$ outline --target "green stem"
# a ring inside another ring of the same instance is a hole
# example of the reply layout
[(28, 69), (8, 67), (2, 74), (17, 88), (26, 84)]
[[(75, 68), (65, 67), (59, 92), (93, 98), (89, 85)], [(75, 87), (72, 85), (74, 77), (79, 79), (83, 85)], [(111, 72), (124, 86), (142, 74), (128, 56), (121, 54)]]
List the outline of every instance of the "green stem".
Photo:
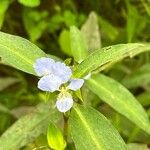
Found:
[(69, 118), (67, 113), (65, 113), (63, 114), (64, 122), (64, 137), (67, 143), (68, 131), (68, 120)]

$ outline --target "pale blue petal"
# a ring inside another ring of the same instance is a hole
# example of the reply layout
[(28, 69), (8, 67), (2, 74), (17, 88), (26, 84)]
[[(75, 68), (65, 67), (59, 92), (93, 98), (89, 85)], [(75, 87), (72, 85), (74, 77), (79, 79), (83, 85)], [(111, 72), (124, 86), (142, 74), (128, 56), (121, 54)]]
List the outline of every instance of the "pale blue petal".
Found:
[(42, 90), (42, 91), (46, 91), (53, 92), (60, 89), (58, 88), (61, 86), (62, 82), (60, 78), (51, 74), (52, 75), (48, 75), (41, 78), (38, 83), (38, 88)]
[(73, 100), (71, 95), (69, 96), (67, 95), (66, 97), (58, 98), (56, 102), (56, 106), (59, 111), (62, 112), (66, 112), (71, 109), (71, 108), (73, 105)]
[(55, 61), (54, 60), (50, 58), (49, 58), (44, 57), (37, 59), (33, 67), (34, 67), (34, 69), (38, 76), (42, 76), (47, 75), (52, 73), (52, 66), (54, 65)]
[(83, 86), (84, 80), (82, 79), (71, 79), (69, 86), (68, 84), (68, 89), (70, 89), (74, 91), (78, 90), (79, 89)]
[(70, 80), (70, 78), (72, 74), (72, 69), (71, 71), (70, 67), (66, 66), (65, 64), (60, 62), (56, 62), (53, 66), (53, 73), (57, 76), (59, 76), (62, 80), (63, 83), (65, 83)]

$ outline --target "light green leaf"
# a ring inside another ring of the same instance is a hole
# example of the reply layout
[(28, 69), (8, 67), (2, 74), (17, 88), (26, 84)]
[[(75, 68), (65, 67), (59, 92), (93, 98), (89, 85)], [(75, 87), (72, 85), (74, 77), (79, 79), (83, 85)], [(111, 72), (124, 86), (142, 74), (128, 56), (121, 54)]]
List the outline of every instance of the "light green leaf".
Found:
[(88, 49), (89, 53), (90, 53), (97, 49), (101, 47), (101, 41), (99, 28), (98, 23), (97, 16), (95, 12), (91, 12), (89, 15), (88, 19), (87, 20), (83, 25), (81, 29), (81, 32), (84, 37), (84, 39), (85, 39), (88, 46)]
[(54, 124), (50, 123), (48, 127), (47, 136), (48, 143), (51, 148), (55, 150), (64, 150), (66, 146), (66, 141), (65, 141), (62, 133), (59, 128), (57, 128)]
[(58, 118), (57, 110), (56, 112), (54, 109), (50, 108), (50, 106), (51, 105), (43, 103), (45, 104), (39, 104), (33, 112), (27, 115), (22, 117), (11, 126), (0, 138), (0, 148), (3, 150), (19, 150), (20, 148), (33, 141), (42, 133), (45, 132), (46, 134), (46, 130), (42, 130), (47, 128), (49, 121), (56, 122)]
[(19, 0), (17, 1), (25, 6), (30, 7), (36, 7), (40, 5), (40, 0)]
[(70, 31), (70, 38), (71, 48), (72, 54), (76, 62), (80, 62), (84, 60), (87, 55), (87, 46), (84, 39), (82, 34), (81, 33), (75, 26), (71, 26)]
[(93, 75), (87, 82), (87, 86), (100, 98), (108, 104), (113, 108), (120, 113), (125, 116), (134, 123), (149, 134), (150, 134), (150, 123), (147, 115), (145, 111), (142, 106), (128, 90), (122, 85), (113, 79), (101, 74), (96, 74), (98, 75)]
[(71, 114), (69, 122), (71, 127), (71, 134), (77, 150), (121, 150), (125, 150), (127, 149), (125, 144), (123, 140), (117, 131), (109, 121), (99, 112), (95, 110), (90, 107), (86, 107), (78, 105), (79, 106), (75, 106), (72, 111)]
[(6, 10), (7, 10), (11, 1), (9, 0), (1, 0), (0, 3), (0, 30), (3, 24), (4, 19)]
[(70, 42), (70, 32), (69, 31), (65, 29), (66, 30), (64, 30), (60, 33), (59, 40), (59, 44), (61, 48), (62, 51), (66, 54), (70, 56), (72, 56)]
[(75, 68), (74, 75), (72, 76), (77, 77), (82, 77), (92, 71), (98, 68), (99, 67), (102, 69), (100, 70), (104, 69), (110, 65), (128, 56), (131, 57), (132, 57), (142, 52), (149, 51), (150, 49), (150, 44), (142, 44), (136, 43), (132, 43), (130, 44), (121, 44), (105, 47), (94, 52), (90, 55), (82, 62)]
[(7, 63), (12, 66), (18, 69), (31, 74), (35, 74), (33, 67), (33, 63), (34, 64), (36, 59), (42, 57), (46, 57), (46, 54), (39, 48), (38, 47), (27, 40), (18, 36), (16, 36), (8, 34), (1, 32), (0, 33), (0, 57), (1, 57), (3, 62)]

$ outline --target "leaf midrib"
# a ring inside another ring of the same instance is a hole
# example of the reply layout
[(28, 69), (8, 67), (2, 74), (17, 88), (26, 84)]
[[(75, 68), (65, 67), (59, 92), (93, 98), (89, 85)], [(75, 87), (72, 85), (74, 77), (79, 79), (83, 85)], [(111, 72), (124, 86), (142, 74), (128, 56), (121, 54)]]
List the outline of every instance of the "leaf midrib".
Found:
[(98, 149), (96, 150), (100, 150), (105, 149), (102, 147), (104, 147), (102, 143), (101, 144), (100, 146), (99, 141), (97, 141), (97, 139), (93, 133), (92, 130), (89, 125), (86, 121), (86, 120), (78, 108), (74, 107), (74, 109), (78, 115), (80, 119), (85, 127), (85, 128), (89, 134), (90, 135), (89, 138), (90, 136), (92, 140), (95, 144)]
[[(7, 46), (0, 43), (1, 46), (5, 48), (9, 51), (13, 53), (14, 55), (18, 56), (26, 62), (30, 64), (30, 65), (34, 65), (33, 64), (29, 59), (27, 59), (21, 55), (20, 56), (20, 52), (19, 54), (16, 49), (14, 47), (12, 51), (8, 46)], [(16, 51), (14, 51), (15, 49)]]
[[(150, 49), (150, 45), (146, 44), (148, 45), (145, 44), (145, 45), (141, 43), (132, 43), (134, 47), (131, 48), (130, 48), (131, 45), (130, 46), (126, 44), (119, 44), (125, 46), (125, 45), (127, 46), (126, 49), (130, 49), (129, 48), (131, 49), (130, 50), (124, 51), (125, 52), (121, 54), (121, 56), (119, 54), (119, 58), (115, 60), (117, 60), (117, 61), (122, 59), (128, 56), (132, 57), (140, 53), (145, 51), (149, 51)], [(79, 72), (79, 69), (83, 69), (80, 65), (82, 64), (79, 64), (76, 68), (74, 74), (75, 77), (80, 77), (84, 75), (89, 69), (89, 68), (93, 68), (91, 67), (85, 67), (87, 68), (83, 71), (85, 72)], [(86, 62), (89, 57), (89, 56), (81, 63), (85, 65), (84, 63)], [(93, 57), (92, 55), (95, 55), (99, 50), (96, 51), (92, 54), (91, 55), (91, 57)], [(104, 50), (108, 48), (106, 47), (105, 47), (101, 49), (100, 50)], [(95, 66), (94, 65), (93, 61), (91, 66)], [(137, 49), (138, 49), (141, 48), (138, 52)], [(105, 64), (106, 62), (104, 64), (104, 61), (101, 65)], [(121, 51), (122, 51), (122, 49), (118, 49)], [(141, 49), (144, 48), (145, 48), (145, 50)], [(113, 58), (109, 59), (109, 62), (111, 59)], [(122, 56), (124, 57), (120, 57)]]

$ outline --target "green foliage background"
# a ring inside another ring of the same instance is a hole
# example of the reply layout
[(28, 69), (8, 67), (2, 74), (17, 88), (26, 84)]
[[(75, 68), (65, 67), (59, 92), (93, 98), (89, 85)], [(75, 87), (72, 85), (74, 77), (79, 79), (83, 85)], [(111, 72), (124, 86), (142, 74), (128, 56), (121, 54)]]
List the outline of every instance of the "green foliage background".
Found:
[[(150, 41), (150, 1), (146, 0), (86, 0), (82, 1), (78, 0), (0, 0), (0, 27), (1, 31), (11, 34), (20, 36), (29, 40), (41, 48), (45, 53), (49, 54), (56, 59), (66, 60), (66, 63), (72, 63), (72, 59), (66, 59), (74, 57), (76, 63), (82, 61), (86, 56), (86, 48), (90, 54), (96, 49), (107, 46), (106, 53), (102, 51), (98, 55), (105, 56), (111, 45), (123, 43), (145, 43)], [(112, 53), (107, 62), (101, 58), (97, 63), (96, 69), (101, 62), (102, 67), (94, 73), (101, 71), (106, 75), (94, 76), (85, 85), (82, 90), (83, 97), (85, 106), (91, 106), (106, 116), (115, 127), (128, 145), (130, 149), (143, 149), (147, 150), (150, 143), (150, 136), (146, 131), (146, 125), (144, 130), (142, 130), (144, 125), (137, 123), (141, 116), (137, 116), (143, 111), (137, 111), (136, 119), (132, 116), (128, 116), (128, 111), (136, 110), (139, 106), (135, 107), (136, 103), (131, 104), (130, 108), (119, 107), (119, 101), (115, 104), (111, 102), (119, 97), (124, 101), (128, 98), (134, 99), (131, 94), (123, 99), (120, 93), (125, 89), (119, 84), (123, 84), (136, 98), (144, 108), (150, 118), (150, 53), (146, 52), (133, 57), (134, 55), (138, 54), (137, 45), (130, 45), (127, 47), (128, 57), (121, 61), (117, 62), (123, 58), (125, 54), (124, 48), (127, 46), (122, 44), (120, 48), (121, 53), (117, 55), (116, 51), (112, 49)], [(30, 150), (37, 148), (48, 149), (45, 132), (50, 119), (56, 123), (61, 129), (63, 117), (58, 112), (51, 112), (48, 107), (40, 103), (44, 102), (49, 99), (55, 99), (55, 94), (50, 95), (39, 91), (36, 86), (38, 81), (37, 77), (22, 72), (11, 67), (7, 64), (3, 64), (3, 57), (0, 66), (0, 133), (1, 135), (20, 118), (28, 113), (28, 115), (21, 119), (30, 125), (30, 121), (34, 118), (40, 118), (42, 114), (49, 116), (41, 119), (45, 123), (41, 125), (38, 121), (34, 120), (30, 127), (32, 131), (25, 129), (22, 123), (17, 122), (16, 127), (21, 127), (22, 130), (18, 132), (14, 125), (12, 128), (13, 133), (17, 132), (21, 140), (12, 137), (11, 143), (3, 138), (0, 144), (6, 141), (5, 145), (9, 145), (18, 140), (18, 145), (12, 149)], [(85, 60), (82, 67), (78, 66), (75, 71), (74, 76), (83, 76), (94, 67), (89, 65), (92, 61), (92, 56), (89, 63), (89, 59)], [(115, 89), (120, 92), (107, 102), (107, 95), (112, 95), (104, 89)], [(80, 36), (76, 39), (73, 35), (79, 34), (76, 28), (81, 29), (81, 32), (84, 36), (86, 45)], [(74, 149), (74, 145), (71, 140), (66, 149)], [(80, 123), (80, 118), (74, 118), (77, 120), (70, 119), (73, 124)], [(3, 42), (9, 46), (8, 36), (0, 41)], [(43, 52), (34, 54), (35, 59), (39, 56), (46, 56)], [(16, 66), (21, 68), (19, 61), (13, 57)], [(33, 74), (30, 67), (26, 66), (25, 71)], [(25, 56), (30, 59), (30, 53), (26, 54), (26, 50), (22, 49)], [(74, 110), (73, 116), (83, 107)], [(31, 49), (39, 50), (37, 47), (29, 47), (27, 51)], [(9, 137), (12, 134), (8, 132), (4, 135)], [(145, 46), (143, 51), (147, 51), (150, 49)], [(130, 49), (135, 49), (134, 53), (130, 53)], [(106, 76), (109, 76), (117, 81), (113, 81)], [(72, 39), (77, 42), (70, 44)], [(92, 122), (86, 118), (89, 123), (93, 126)], [(19, 41), (17, 41), (11, 44), (14, 45)], [(102, 83), (103, 88), (98, 86)], [(50, 101), (50, 105), (54, 102), (51, 100)], [(96, 83), (93, 88), (92, 83)], [(86, 117), (86, 112), (82, 112)], [(70, 31), (72, 36), (69, 38)], [(88, 39), (92, 36), (92, 40)], [(93, 53), (93, 57), (97, 55)], [(87, 71), (83, 69), (87, 67)], [(107, 85), (105, 81), (109, 81)], [(127, 105), (125, 101), (123, 105)], [(29, 112), (33, 112), (31, 116)], [(0, 146), (0, 150), (4, 150)], [(77, 45), (76, 43), (83, 43)], [(83, 55), (78, 56), (79, 53)], [(132, 122), (136, 123), (137, 125), (133, 124)], [(104, 135), (108, 133), (103, 132)], [(143, 113), (143, 116), (147, 115)], [(141, 130), (138, 126), (141, 126)], [(127, 117), (126, 119), (123, 115)]]

